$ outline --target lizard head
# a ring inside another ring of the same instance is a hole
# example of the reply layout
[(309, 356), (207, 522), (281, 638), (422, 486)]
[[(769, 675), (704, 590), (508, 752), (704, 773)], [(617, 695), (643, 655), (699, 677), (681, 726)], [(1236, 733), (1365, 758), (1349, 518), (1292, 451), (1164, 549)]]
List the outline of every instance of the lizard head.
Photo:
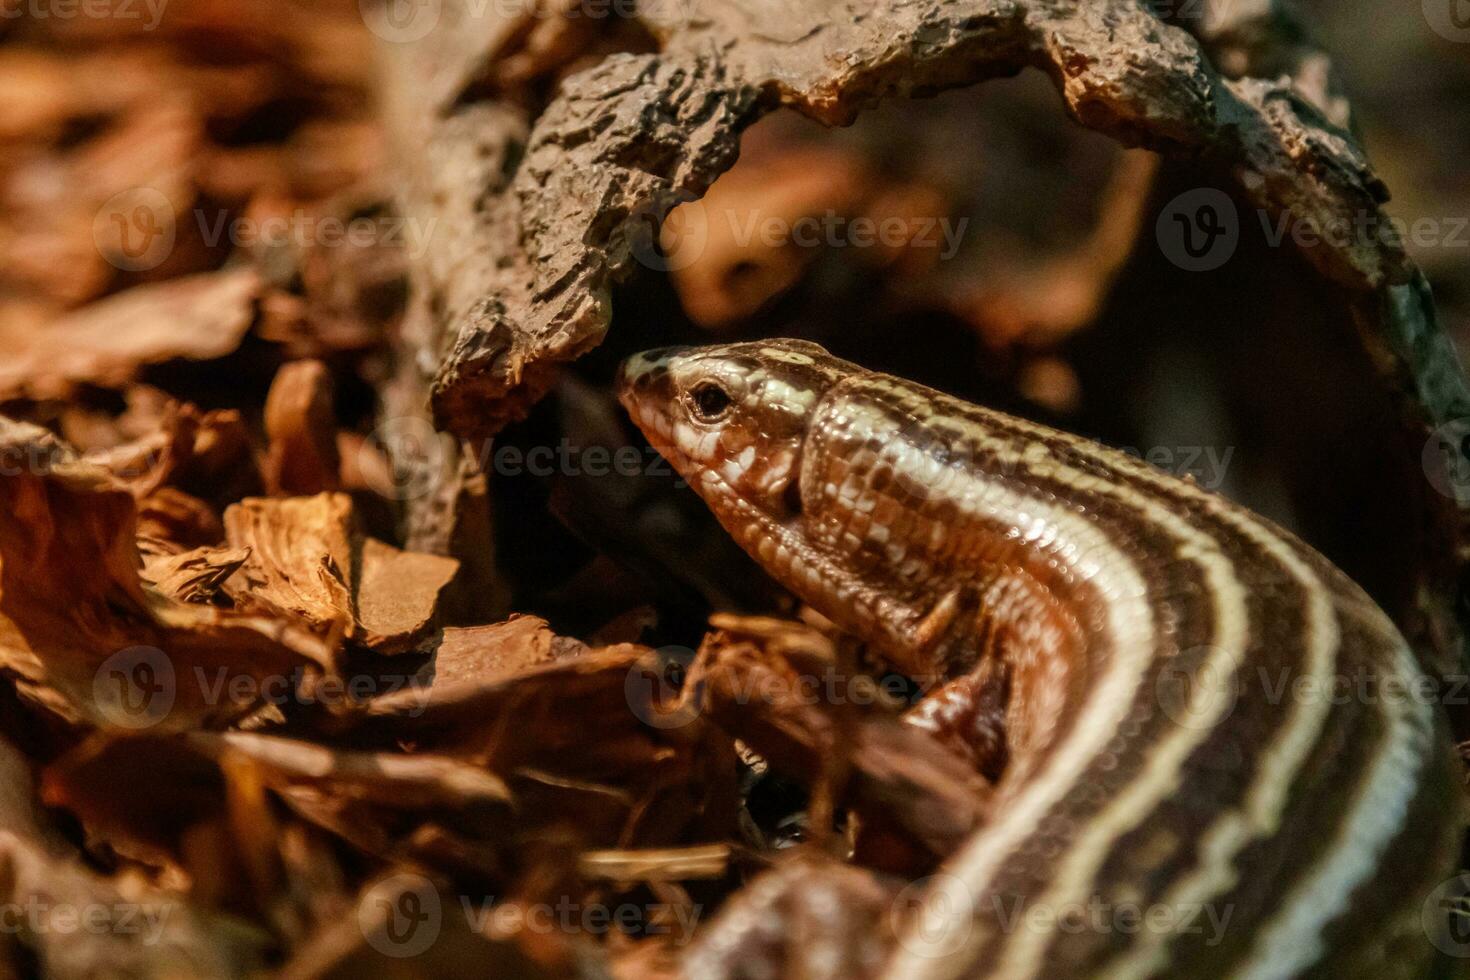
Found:
[(853, 368), (813, 343), (791, 340), (773, 340), (695, 348), (664, 348), (635, 355), (623, 363), (618, 380), (619, 398), (650, 442), (722, 518), (735, 516), (734, 511), (780, 523), (800, 512), (797, 488), (802, 447), (810, 421), (823, 395)]

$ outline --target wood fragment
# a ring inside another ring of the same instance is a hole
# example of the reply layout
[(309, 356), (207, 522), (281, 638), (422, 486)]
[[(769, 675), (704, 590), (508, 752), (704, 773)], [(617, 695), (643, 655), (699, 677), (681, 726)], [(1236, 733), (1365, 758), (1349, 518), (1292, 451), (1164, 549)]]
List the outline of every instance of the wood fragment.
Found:
[(265, 407), (265, 428), (270, 443), (265, 468), (266, 485), (270, 494), (278, 496), (306, 496), (338, 489), (341, 462), (338, 452), (331, 376), (323, 363), (313, 360), (289, 362), (278, 373), (267, 396)]
[(224, 515), (225, 535), (231, 547), (250, 552), (237, 578), (227, 582), (227, 588), (238, 607), (259, 610), (298, 621), (334, 644), (343, 638), (385, 654), (412, 650), (433, 628), (438, 596), (458, 570), (454, 559), (405, 551), (356, 533), (352, 500), (343, 494), (322, 493), (311, 497), (249, 498), (231, 506)]

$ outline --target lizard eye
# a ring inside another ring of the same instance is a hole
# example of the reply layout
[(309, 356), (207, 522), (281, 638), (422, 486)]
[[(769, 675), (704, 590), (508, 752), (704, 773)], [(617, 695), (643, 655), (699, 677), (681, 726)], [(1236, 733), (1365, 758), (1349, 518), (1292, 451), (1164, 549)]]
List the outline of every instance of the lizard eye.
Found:
[(718, 422), (728, 414), (734, 404), (730, 394), (715, 381), (703, 381), (690, 390), (689, 401), (692, 413), (698, 421), (706, 423)]

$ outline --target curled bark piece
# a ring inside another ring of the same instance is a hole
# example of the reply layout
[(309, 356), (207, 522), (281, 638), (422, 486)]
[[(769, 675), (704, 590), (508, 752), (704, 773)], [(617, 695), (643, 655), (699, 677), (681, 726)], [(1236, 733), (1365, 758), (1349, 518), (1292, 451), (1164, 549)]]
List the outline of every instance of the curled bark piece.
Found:
[[(649, 5), (638, 15), (660, 47), (655, 54), (616, 54), (566, 79), (534, 120), (523, 105), (495, 98), (484, 63), (467, 52), (474, 40), (452, 31), (453, 16), (393, 60), (383, 82), (395, 105), (389, 125), (417, 186), (446, 192), (438, 206), (430, 193), (409, 194), (408, 210), (441, 217), (455, 232), (434, 237), (422, 264), (437, 318), (420, 352), (438, 361), (431, 394), (440, 425), (470, 439), (491, 435), (546, 391), (558, 367), (601, 342), (610, 320), (609, 288), (641, 262), (658, 270), (669, 266), (640, 229), (658, 225), (671, 206), (698, 196), (733, 162), (741, 128), (779, 103), (831, 125), (845, 123), (879, 97), (920, 95), (1038, 66), (1050, 76), (1072, 118), (1129, 146), (1145, 146), (1231, 176), (1242, 196), (1269, 218), (1317, 229), (1356, 228), (1364, 232), (1298, 246), (1323, 282), (1343, 297), (1386, 388), (1400, 400), (1414, 452), (1436, 428), (1470, 417), (1470, 393), (1434, 316), (1426, 286), (1381, 208), (1388, 194), (1351, 134), (1349, 109), (1336, 89), (1328, 62), (1282, 3), (1206, 2), (1203, 15), (1171, 24), (1137, 0), (1058, 5), (1047, 0), (928, 0), (907, 4), (864, 0), (836, 19), (819, 3), (784, 4), (779, 19), (749, 1)], [(1425, 492), (1415, 504), (1428, 533), (1413, 608), (1395, 610), (1435, 671), (1448, 674), (1461, 664), (1470, 605), (1458, 601), (1470, 547), (1470, 491), (1442, 494), (1421, 480)], [(476, 23), (487, 59), (514, 28), (507, 20)], [(469, 0), (446, 0), (444, 8), (463, 11)]]
[(352, 572), (351, 535), (352, 508), (350, 499), (341, 494), (322, 494), (312, 497), (277, 500), (248, 499), (229, 508), (224, 517), (227, 538), (231, 546), (251, 551), (240, 582), (231, 588), (238, 605), (296, 619), (334, 641), (352, 629), (352, 593), (347, 581)]

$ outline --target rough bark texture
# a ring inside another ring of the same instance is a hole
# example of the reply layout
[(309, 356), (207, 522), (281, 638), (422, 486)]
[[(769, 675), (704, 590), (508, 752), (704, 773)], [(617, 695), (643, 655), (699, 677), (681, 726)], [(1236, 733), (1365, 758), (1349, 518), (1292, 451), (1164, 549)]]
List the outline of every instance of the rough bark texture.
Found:
[[(1244, 198), (1268, 213), (1321, 229), (1345, 224), (1368, 232), (1305, 250), (1312, 269), (1343, 293), (1363, 343), (1404, 410), (1406, 451), (1418, 453), (1429, 431), (1470, 413), (1470, 398), (1451, 348), (1437, 326), (1427, 287), (1379, 210), (1388, 195), (1352, 134), (1349, 106), (1334, 86), (1329, 61), (1278, 2), (1204, 2), (1172, 24), (1141, 0), (1103, 0), (1082, 4), (1029, 0), (869, 0), (835, 7), (792, 0), (698, 0), (645, 7), (641, 19), (658, 49), (651, 53), (612, 53), (564, 78), (540, 114), (501, 87), (490, 65), (519, 51), (541, 10), (513, 21), (472, 15), (467, 0), (446, 0), (436, 29), (414, 44), (389, 44), (384, 79), (390, 122), (411, 175), (404, 200), (410, 212), (439, 222), (419, 271), (434, 314), (416, 360), (438, 425), (468, 440), (489, 437), (545, 393), (559, 366), (601, 343), (610, 321), (609, 286), (629, 274), (653, 227), (674, 204), (700, 195), (735, 160), (741, 129), (780, 104), (830, 124), (843, 124), (880, 97), (919, 95), (1037, 67), (1050, 75), (1074, 119), (1127, 145), (1145, 146), (1232, 176)], [(1435, 669), (1448, 673), (1460, 662), (1463, 629), (1455, 611), (1465, 559), (1467, 501), (1428, 491), (1416, 502), (1437, 552), (1426, 557), (1414, 632)], [(541, 66), (550, 76), (572, 59)]]

